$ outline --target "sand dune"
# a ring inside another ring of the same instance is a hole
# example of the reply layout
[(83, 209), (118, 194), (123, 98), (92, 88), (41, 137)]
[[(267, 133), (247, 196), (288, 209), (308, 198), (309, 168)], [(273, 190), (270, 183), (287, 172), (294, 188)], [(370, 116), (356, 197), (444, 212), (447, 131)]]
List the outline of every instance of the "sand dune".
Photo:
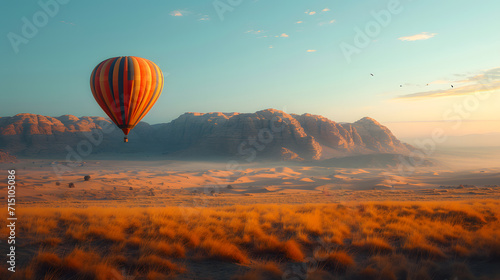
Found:
[(269, 171), (275, 173), (280, 173), (292, 175), (301, 175), (301, 173), (300, 172), (296, 172), (290, 168), (286, 167), (278, 167), (274, 168), (270, 168)]
[(315, 181), (309, 178), (303, 178), (298, 181), (305, 182), (315, 182)]
[[(317, 242), (331, 244), (346, 252), (332, 252), (321, 268), (341, 277), (346, 271), (337, 269), (339, 260), (348, 263), (357, 263), (361, 279), (367, 275), (361, 268), (370, 266), (373, 261), (385, 258), (391, 250), (400, 258), (403, 253), (413, 262), (411, 270), (421, 267), (419, 259), (424, 254), (432, 254), (433, 258), (458, 257), (458, 262), (463, 263), (465, 258), (456, 254), (471, 253), (471, 269), (476, 269), (476, 255), (485, 252), (476, 248), (479, 240), (487, 240), (495, 246), (496, 237), (485, 231), (478, 235), (470, 219), (485, 225), (500, 198), (500, 168), (462, 169), (456, 172), (446, 167), (420, 168), (409, 174), (402, 174), (396, 169), (312, 167), (293, 164), (277, 167), (269, 163), (242, 164), (238, 169), (231, 170), (223, 163), (172, 161), (140, 161), (88, 160), (83, 164), (61, 167), (48, 160), (21, 159), (16, 165), (19, 190), (16, 202), (23, 211), (44, 214), (43, 210), (55, 211), (52, 217), (59, 222), (39, 223), (47, 220), (49, 216), (31, 216), (38, 224), (36, 228), (26, 227), (38, 241), (20, 249), (44, 248), (36, 258), (23, 258), (37, 269), (41, 256), (50, 260), (62, 258), (64, 264), (80, 251), (67, 249), (68, 244), (91, 244), (95, 250), (110, 250), (101, 244), (120, 243), (109, 252), (136, 250), (145, 254), (144, 245), (159, 256), (147, 255), (140, 257), (118, 256), (114, 267), (124, 267), (119, 258), (125, 258), (131, 269), (142, 271), (140, 266), (153, 262), (163, 265), (163, 271), (178, 275), (177, 279), (198, 279), (209, 270), (214, 279), (228, 279), (242, 269), (249, 269), (249, 275), (231, 279), (259, 279), (273, 271), (279, 271), (304, 258), (326, 252), (315, 251)], [(420, 224), (422, 235), (401, 235), (402, 229), (409, 232), (415, 229), (413, 221), (429, 219), (428, 224)], [(105, 223), (95, 215), (88, 215), (89, 219), (98, 219), (91, 223), (81, 224), (82, 213), (93, 212), (107, 216)], [(467, 228), (466, 235), (456, 235), (451, 243), (447, 241), (451, 232), (457, 230), (458, 220)], [(267, 270), (257, 275), (262, 258), (276, 260), (274, 265), (265, 264)], [(484, 210), (484, 220), (475, 218), (478, 213), (469, 206)], [(51, 254), (44, 251), (51, 246), (64, 248)], [(165, 256), (187, 260), (179, 262), (165, 262)], [(441, 219), (449, 219), (449, 227), (443, 232)], [(224, 230), (238, 236), (230, 243), (226, 242), (228, 234)], [(61, 206), (72, 207), (76, 215), (61, 210)], [(165, 212), (164, 218), (151, 212), (155, 208)], [(342, 226), (338, 219), (345, 217), (350, 227)], [(52, 227), (53, 238), (42, 234)], [(102, 236), (104, 243), (94, 243), (96, 236)], [(396, 260), (387, 259), (381, 263), (400, 263)], [(458, 236), (466, 246), (455, 244)], [(339, 214), (334, 218), (325, 218), (335, 212)], [(394, 232), (394, 236), (386, 236), (384, 231)], [(227, 220), (232, 215), (241, 221)], [(90, 181), (83, 180), (85, 175), (91, 175)], [(324, 279), (336, 278), (327, 273)], [(58, 172), (56, 167), (62, 168), (68, 172)], [(162, 226), (150, 228), (152, 222)], [(110, 265), (107, 270), (114, 272), (114, 268)], [(63, 269), (55, 263), (54, 269)], [(181, 227), (172, 230), (173, 224)], [(133, 213), (118, 209), (130, 209)], [(275, 259), (276, 252), (282, 255)], [(491, 255), (497, 256), (493, 248)], [(469, 205), (464, 208), (455, 205)], [(153, 234), (141, 240), (148, 233)]]
[[(500, 169), (490, 168), (461, 171), (454, 171), (444, 168), (421, 168), (409, 176), (403, 176), (396, 170), (381, 169), (337, 168), (302, 166), (294, 164), (277, 167), (257, 163), (245, 165), (237, 170), (226, 170), (226, 164), (219, 163), (166, 161), (148, 161), (120, 162), (109, 160), (87, 160), (83, 166), (67, 167), (68, 173), (55, 173), (54, 162), (50, 160), (40, 160), (22, 159), (14, 166), (18, 169), (19, 183), (23, 191), (19, 193), (19, 203), (54, 203), (58, 201), (80, 201), (119, 200), (125, 203), (169, 203), (179, 203), (193, 200), (193, 193), (210, 197), (210, 203), (235, 203), (238, 199), (274, 202), (276, 195), (283, 201), (325, 201), (324, 191), (338, 192), (335, 199), (351, 199), (351, 193), (359, 200), (371, 198), (369, 191), (382, 190), (380, 197), (392, 198), (394, 194), (389, 191), (399, 191), (404, 195), (415, 193), (415, 199), (422, 199), (422, 194), (415, 191), (422, 189), (438, 190), (430, 193), (436, 194), (445, 199), (454, 199), (468, 195), (474, 197), (497, 197), (500, 183)], [(472, 185), (477, 186), (478, 190), (465, 192)], [(84, 181), (84, 175), (91, 175), (90, 181)], [(291, 198), (300, 191), (301, 198)], [(440, 192), (445, 187), (450, 192)], [(69, 188), (70, 183), (74, 184), (76, 188)], [(252, 193), (252, 197), (240, 197)], [(460, 184), (467, 187), (459, 189)]]

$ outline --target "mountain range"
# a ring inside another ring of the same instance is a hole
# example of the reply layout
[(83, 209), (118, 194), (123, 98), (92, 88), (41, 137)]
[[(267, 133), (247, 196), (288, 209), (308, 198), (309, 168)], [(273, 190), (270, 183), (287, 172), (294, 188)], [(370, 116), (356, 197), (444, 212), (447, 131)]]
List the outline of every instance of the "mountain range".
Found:
[(367, 154), (407, 154), (414, 148), (398, 140), (389, 129), (373, 119), (366, 117), (352, 123), (338, 123), (321, 116), (309, 114), (296, 115), (273, 109), (269, 109), (251, 113), (185, 113), (168, 123), (151, 125), (142, 121), (134, 128), (129, 136), (129, 143), (123, 143), (123, 133), (107, 119), (102, 117), (77, 117), (70, 115), (54, 117), (23, 113), (10, 117), (0, 117), (0, 149), (15, 155), (29, 157), (60, 155), (71, 153), (91, 154), (161, 154), (174, 157), (199, 158), (218, 157), (235, 157), (253, 161), (256, 157), (286, 160), (316, 160)]

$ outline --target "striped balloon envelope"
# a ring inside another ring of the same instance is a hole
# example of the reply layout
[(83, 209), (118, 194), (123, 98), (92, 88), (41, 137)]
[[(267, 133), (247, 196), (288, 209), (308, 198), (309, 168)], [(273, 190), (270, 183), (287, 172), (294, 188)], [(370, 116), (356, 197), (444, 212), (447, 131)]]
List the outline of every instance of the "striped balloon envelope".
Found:
[(103, 61), (96, 66), (93, 71), (90, 78), (90, 84), (91, 90), (96, 101), (113, 122), (121, 129), (125, 135), (125, 142), (128, 141), (127, 136), (129, 133), (149, 111), (153, 106), (159, 97), (162, 91), (164, 79), (163, 74), (159, 67), (151, 61), (143, 58), (131, 56), (123, 56), (108, 59)]

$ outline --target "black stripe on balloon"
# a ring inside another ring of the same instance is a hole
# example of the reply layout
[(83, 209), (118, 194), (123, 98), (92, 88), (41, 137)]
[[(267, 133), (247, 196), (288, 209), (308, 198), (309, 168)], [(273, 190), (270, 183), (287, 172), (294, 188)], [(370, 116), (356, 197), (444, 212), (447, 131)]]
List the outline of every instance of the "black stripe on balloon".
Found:
[[(113, 77), (114, 67), (116, 63), (116, 61), (120, 58), (115, 58), (111, 63), (111, 64), (109, 68), (108, 79), (108, 83), (110, 90), (111, 96), (111, 100), (115, 101), (111, 104), (111, 108), (109, 108), (115, 112), (116, 112), (116, 106), (113, 106), (117, 103), (116, 102), (114, 94), (113, 81)], [(116, 124), (119, 125), (119, 123)]]
[[(129, 56), (127, 57), (128, 61), (128, 81), (133, 81), (135, 77), (134, 60), (132, 57)], [(128, 114), (129, 118), (131, 118), (133, 114), (132, 109), (135, 107), (131, 105), (132, 101), (132, 94), (135, 88), (131, 87), (129, 89), (128, 95), (129, 93), (128, 108)], [(128, 82), (132, 85), (130, 86), (133, 86), (133, 83)]]
[(101, 72), (105, 71), (105, 67), (103, 70), (103, 68), (99, 69), (101, 66), (105, 64), (108, 60), (106, 60), (102, 62), (95, 68), (95, 73), (93, 78), (94, 80), (92, 85), (94, 89), (96, 94), (96, 98), (98, 98), (102, 102), (103, 106), (101, 106), (103, 110), (112, 122), (116, 124), (117, 122), (115, 118), (111, 113), (109, 108), (106, 103), (104, 99), (103, 93), (103, 89), (101, 88), (100, 81), (100, 79), (97, 85), (95, 84), (95, 80), (97, 76), (100, 76)]
[(133, 61), (131, 57), (127, 57), (128, 63), (128, 80), (130, 81), (134, 79), (134, 66)]
[(119, 87), (118, 91), (119, 97), (120, 107), (122, 118), (123, 125), (124, 124), (126, 124), (125, 112), (124, 95), (124, 85), (123, 87), (124, 79), (124, 71), (126, 58), (121, 58), (119, 65), (118, 82), (118, 87)]

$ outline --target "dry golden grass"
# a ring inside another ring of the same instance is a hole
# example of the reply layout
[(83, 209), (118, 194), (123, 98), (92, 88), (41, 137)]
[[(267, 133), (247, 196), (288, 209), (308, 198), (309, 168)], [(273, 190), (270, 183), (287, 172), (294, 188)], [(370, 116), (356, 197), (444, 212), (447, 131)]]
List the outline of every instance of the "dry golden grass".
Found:
[(323, 251), (316, 251), (314, 257), (318, 261), (320, 266), (327, 269), (335, 271), (340, 272), (346, 271), (347, 269), (355, 266), (355, 262), (352, 256), (350, 256), (347, 252), (338, 250), (336, 251), (327, 252)]
[(301, 249), (301, 247), (296, 241), (292, 240), (287, 240), (283, 245), (283, 249), (282, 249), (286, 257), (291, 260), (295, 261), (300, 262), (304, 260), (304, 255)]
[[(500, 262), (500, 201), (487, 200), (463, 202), (371, 202), (354, 204), (256, 205), (199, 208), (179, 207), (147, 208), (19, 208), (19, 236), (24, 242), (18, 245), (18, 254), (24, 257), (34, 248), (39, 251), (34, 257), (25, 259), (15, 274), (1, 274), (4, 279), (168, 279), (182, 274), (204, 276), (197, 264), (205, 262), (241, 267), (234, 275), (234, 279), (279, 279), (290, 270), (290, 265), (299, 264), (308, 268), (303, 277), (311, 279), (329, 279), (333, 277), (350, 280), (361, 279), (477, 279), (499, 279), (500, 271), (494, 264)], [(0, 238), (4, 239), (7, 232), (2, 230)], [(0, 213), (0, 219), (5, 219), (5, 213)]]
[(186, 249), (184, 247), (181, 243), (170, 243), (163, 241), (155, 241), (157, 242), (152, 242), (150, 245), (153, 250), (154, 250), (160, 255), (168, 257), (179, 258), (184, 258)]
[(62, 240), (61, 238), (53, 237), (49, 237), (39, 242), (43, 246), (50, 247), (54, 247), (58, 245), (62, 242)]
[(236, 245), (226, 242), (223, 240), (209, 239), (205, 239), (200, 245), (201, 248), (205, 250), (204, 254), (210, 258), (225, 260), (238, 263), (245, 264), (249, 263), (249, 260), (246, 254), (241, 251)]
[(142, 272), (157, 271), (157, 272), (170, 273), (185, 272), (185, 269), (181, 266), (177, 265), (169, 260), (163, 258), (156, 255), (150, 255), (146, 256), (141, 256), (137, 262), (137, 267), (138, 271)]
[(372, 254), (383, 253), (388, 253), (392, 252), (393, 249), (391, 245), (385, 240), (381, 238), (377, 237), (368, 237), (361, 240), (353, 241), (351, 245), (359, 249), (368, 252)]
[(245, 273), (245, 274), (232, 277), (232, 280), (281, 280), (282, 278), (283, 272), (280, 268), (278, 264), (273, 262), (268, 262), (264, 263), (258, 263), (252, 266), (250, 270)]

